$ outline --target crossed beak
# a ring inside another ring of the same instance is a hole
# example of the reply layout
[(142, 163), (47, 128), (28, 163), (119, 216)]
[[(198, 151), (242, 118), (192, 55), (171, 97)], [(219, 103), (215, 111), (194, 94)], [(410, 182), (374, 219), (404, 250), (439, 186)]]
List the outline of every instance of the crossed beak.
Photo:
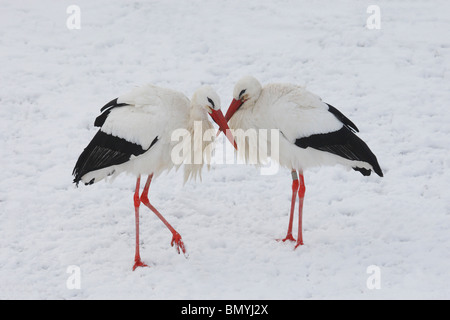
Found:
[(219, 128), (219, 132), (223, 131), (230, 142), (234, 147), (237, 151), (237, 145), (232, 134), (230, 129), (224, 116), (221, 110), (217, 110), (211, 109), (210, 117), (218, 124)]
[[(229, 107), (225, 116), (225, 120), (228, 122), (234, 114), (241, 106), (245, 101), (244, 101), (240, 99), (233, 99)], [(218, 133), (217, 131), (217, 137), (220, 133), (220, 131), (223, 131), (220, 127)]]

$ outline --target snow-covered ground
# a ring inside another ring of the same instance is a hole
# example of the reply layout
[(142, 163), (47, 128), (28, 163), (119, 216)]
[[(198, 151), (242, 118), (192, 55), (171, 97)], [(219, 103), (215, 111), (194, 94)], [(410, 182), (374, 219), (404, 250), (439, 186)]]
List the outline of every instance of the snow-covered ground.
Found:
[[(0, 299), (334, 299), (419, 299), (450, 299), (450, 59), (450, 4), (447, 0), (425, 1), (300, 1), (296, 0), (164, 1), (86, 0), (64, 1), (48, 0), (34, 1), (0, 0), (0, 171)], [(276, 175), (262, 176), (254, 167), (242, 165), (218, 165), (203, 173), (203, 182), (190, 182), (183, 187), (181, 171), (163, 175), (151, 185), (150, 200), (182, 235), (189, 254), (187, 259), (170, 247), (171, 234), (149, 209), (141, 208), (141, 257), (150, 267), (131, 271), (134, 254), (134, 214), (132, 197), (135, 177), (122, 175), (111, 184), (103, 182), (87, 187), (74, 188), (71, 173), (77, 158), (97, 130), (92, 125), (102, 105), (137, 85), (152, 83), (182, 91), (189, 97), (200, 84), (211, 84), (220, 94), (225, 112), (232, 97), (234, 82), (247, 73), (256, 76), (263, 83), (285, 81), (304, 85), (356, 122), (362, 136), (377, 156), (386, 177), (366, 177), (339, 167), (316, 168), (305, 172), (304, 246), (294, 251), (293, 245), (274, 241), (286, 234), (291, 193), (290, 171), (282, 168)], [(81, 9), (81, 29), (70, 30), (66, 25), (68, 6), (75, 4)], [(381, 29), (367, 29), (368, 6), (374, 4), (381, 8)], [(372, 270), (379, 270), (381, 289), (371, 289), (366, 282), (376, 275)], [(80, 288), (71, 289), (73, 275), (70, 270), (79, 270)]]

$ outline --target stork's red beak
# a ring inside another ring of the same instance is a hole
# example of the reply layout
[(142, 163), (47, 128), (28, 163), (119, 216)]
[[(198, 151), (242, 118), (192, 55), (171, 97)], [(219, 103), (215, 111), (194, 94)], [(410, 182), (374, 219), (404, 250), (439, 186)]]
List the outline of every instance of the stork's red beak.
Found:
[(224, 116), (221, 110), (213, 110), (213, 108), (210, 114), (211, 118), (218, 124), (219, 128), (219, 132), (223, 131), (230, 142), (234, 147), (237, 151), (237, 145), (232, 134), (230, 129)]
[(240, 107), (244, 102), (243, 100), (239, 99), (240, 100), (233, 99), (229, 107), (225, 116), (226, 121), (229, 121), (234, 114)]
[[(240, 106), (245, 102), (240, 99), (239, 100), (233, 99), (229, 107), (225, 116), (226, 121), (228, 122), (234, 114), (240, 107)], [(220, 133), (220, 131), (224, 131), (219, 128), (219, 130), (216, 135), (217, 137)]]

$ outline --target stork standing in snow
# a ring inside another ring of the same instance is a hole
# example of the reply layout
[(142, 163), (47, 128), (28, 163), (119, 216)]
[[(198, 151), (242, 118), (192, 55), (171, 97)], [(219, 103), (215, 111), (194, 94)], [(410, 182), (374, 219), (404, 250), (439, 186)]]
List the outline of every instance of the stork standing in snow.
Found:
[[(179, 233), (173, 228), (150, 202), (148, 198), (149, 187), (152, 180), (164, 171), (180, 165), (171, 160), (171, 153), (176, 142), (172, 141), (171, 136), (173, 131), (179, 129), (187, 130), (192, 138), (194, 129), (194, 122), (199, 121), (201, 126), (196, 126), (204, 131), (214, 128), (208, 119), (208, 115), (217, 123), (222, 131), (227, 130), (228, 125), (220, 109), (220, 99), (214, 90), (208, 86), (201, 87), (194, 94), (191, 101), (181, 93), (171, 90), (150, 85), (146, 85), (135, 89), (106, 104), (101, 110), (101, 114), (96, 119), (94, 125), (100, 128), (89, 144), (80, 155), (73, 171), (74, 183), (84, 182), (87, 186), (110, 176), (114, 178), (122, 172), (134, 174), (137, 178), (134, 196), (135, 219), (136, 225), (136, 244), (135, 259), (133, 270), (137, 267), (148, 266), (141, 261), (139, 250), (139, 209), (141, 202), (156, 214), (172, 233), (171, 245), (176, 247), (177, 251), (185, 253), (185, 246)], [(200, 176), (203, 163), (194, 163), (185, 165), (184, 170), (185, 183), (189, 178)], [(193, 152), (199, 154), (203, 158), (207, 144), (203, 142), (199, 144), (194, 144)], [(139, 196), (141, 175), (148, 175), (142, 194)], [(233, 138), (229, 135), (230, 142), (234, 143)], [(185, 158), (193, 155), (186, 153)]]
[[(376, 157), (365, 143), (354, 133), (359, 131), (355, 124), (334, 107), (322, 101), (319, 97), (302, 87), (291, 84), (269, 84), (262, 88), (258, 80), (251, 76), (245, 76), (236, 83), (233, 94), (233, 99), (225, 116), (231, 129), (279, 129), (279, 151), (278, 160), (281, 166), (291, 169), (293, 182), (292, 187), (292, 197), (288, 229), (287, 234), (283, 241), (295, 241), (292, 232), (294, 211), (297, 192), (299, 199), (299, 215), (298, 236), (295, 248), (303, 244), (302, 227), (302, 216), (305, 187), (303, 170), (312, 166), (340, 164), (358, 171), (365, 176), (371, 175), (372, 170), (382, 178), (383, 174)], [(242, 146), (238, 144), (238, 150), (245, 153), (247, 146)], [(267, 143), (271, 143), (269, 136)]]

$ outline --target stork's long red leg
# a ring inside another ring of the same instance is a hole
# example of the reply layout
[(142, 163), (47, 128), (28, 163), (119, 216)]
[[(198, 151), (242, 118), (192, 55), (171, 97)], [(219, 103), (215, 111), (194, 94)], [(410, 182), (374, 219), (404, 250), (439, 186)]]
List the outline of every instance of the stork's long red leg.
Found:
[(167, 221), (158, 211), (155, 207), (153, 207), (149, 201), (148, 197), (149, 187), (152, 180), (153, 174), (149, 175), (143, 191), (140, 198), (140, 201), (156, 214), (156, 215), (166, 226), (172, 233), (173, 235), (172, 239), (171, 244), (173, 247), (175, 245), (178, 253), (180, 253), (180, 248), (183, 253), (186, 253), (185, 246), (181, 238), (181, 236)]
[(290, 214), (288, 229), (286, 237), (281, 240), (284, 242), (288, 240), (291, 241), (295, 241), (295, 240), (292, 235), (293, 221), (294, 212), (297, 194), (298, 188), (299, 188), (299, 184), (297, 172), (294, 170), (291, 172), (293, 181), (292, 184), (292, 196)]
[(299, 199), (299, 219), (298, 232), (298, 236), (297, 243), (295, 247), (296, 248), (301, 245), (303, 245), (302, 226), (302, 217), (303, 207), (304, 197), (306, 189), (302, 172), (300, 172), (300, 186), (298, 191)]
[(136, 185), (136, 189), (134, 195), (135, 218), (136, 230), (136, 241), (135, 262), (133, 267), (133, 271), (138, 267), (146, 267), (147, 265), (142, 262), (140, 257), (139, 246), (139, 210), (140, 202), (139, 195), (140, 179), (140, 175), (137, 179)]

